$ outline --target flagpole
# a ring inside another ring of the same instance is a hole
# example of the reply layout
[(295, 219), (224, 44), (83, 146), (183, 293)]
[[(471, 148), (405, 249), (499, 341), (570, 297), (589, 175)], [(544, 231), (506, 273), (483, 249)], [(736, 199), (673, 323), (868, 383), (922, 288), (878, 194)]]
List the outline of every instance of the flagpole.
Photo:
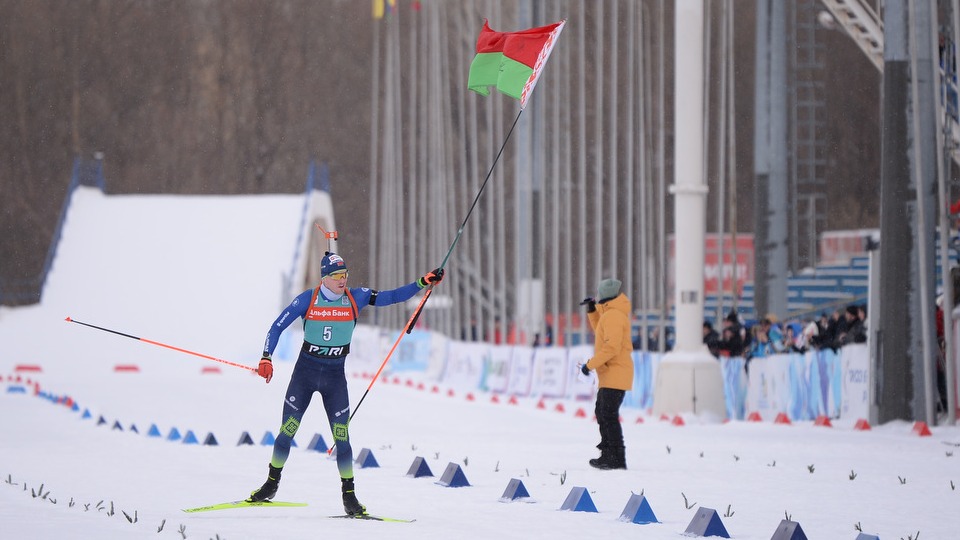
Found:
[[(448, 250), (439, 267), (441, 270), (445, 267), (451, 255), (463, 233), (464, 229), (491, 177), (494, 169), (502, 154), (522, 114), (523, 110), (522, 107), (518, 112), (486, 176), (458, 230)], [(424, 299), (420, 303), (410, 320), (405, 331), (408, 334), (412, 332), (427, 300), (432, 293), (435, 284), (430, 284), (425, 291)]]

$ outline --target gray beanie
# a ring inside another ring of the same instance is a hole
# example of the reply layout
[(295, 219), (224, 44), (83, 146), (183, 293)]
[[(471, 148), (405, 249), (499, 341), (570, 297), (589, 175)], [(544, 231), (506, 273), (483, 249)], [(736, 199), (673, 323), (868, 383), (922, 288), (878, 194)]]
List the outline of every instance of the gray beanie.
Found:
[(620, 294), (622, 285), (621, 281), (614, 279), (606, 279), (601, 281), (598, 287), (598, 300), (602, 301), (614, 298)]

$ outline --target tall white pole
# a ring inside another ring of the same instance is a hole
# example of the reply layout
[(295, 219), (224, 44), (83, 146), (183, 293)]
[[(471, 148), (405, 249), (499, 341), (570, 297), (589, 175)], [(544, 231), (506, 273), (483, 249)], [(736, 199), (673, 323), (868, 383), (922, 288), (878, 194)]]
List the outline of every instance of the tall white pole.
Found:
[(674, 77), (676, 152), (673, 192), (675, 201), (675, 316), (676, 340), (674, 350), (664, 356), (657, 373), (653, 411), (655, 415), (687, 413), (703, 414), (713, 420), (726, 419), (726, 406), (719, 364), (702, 344), (705, 221), (706, 205), (706, 188), (704, 174), (704, 9), (702, 0), (678, 0), (675, 4), (675, 73)]
[(674, 214), (675, 234), (675, 283), (674, 298), (675, 304), (676, 350), (690, 352), (703, 349), (701, 329), (703, 316), (703, 281), (706, 196), (707, 190), (704, 175), (704, 72), (704, 13), (702, 0), (678, 0), (675, 5), (675, 72), (674, 76), (675, 116), (675, 176), (671, 191), (674, 195), (676, 210)]

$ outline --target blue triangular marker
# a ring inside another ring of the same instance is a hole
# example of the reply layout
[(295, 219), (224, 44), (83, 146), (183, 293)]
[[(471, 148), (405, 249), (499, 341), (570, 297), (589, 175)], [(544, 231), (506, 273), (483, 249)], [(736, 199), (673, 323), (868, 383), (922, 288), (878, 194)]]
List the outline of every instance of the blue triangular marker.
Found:
[(706, 536), (719, 536), (725, 538), (730, 538), (720, 518), (715, 509), (700, 507), (684, 533), (685, 535)]
[(139, 431), (135, 424), (132, 424), (129, 430), (134, 433), (140, 434), (139, 433)]
[(588, 512), (598, 512), (598, 511), (585, 487), (573, 487), (559, 510), (564, 510)]
[(432, 477), (434, 476), (428, 465), (423, 457), (416, 457), (405, 476), (414, 478), (425, 477)]
[(93, 417), (92, 416), (92, 415), (89, 410), (90, 409), (84, 409), (84, 411), (81, 416), (81, 419), (85, 419)]
[(185, 435), (182, 442), (185, 444), (198, 444), (199, 442), (197, 438), (192, 430), (188, 430)]
[(379, 468), (379, 465), (373, 454), (371, 450), (367, 448), (363, 448), (357, 458), (356, 462), (359, 468)]
[(114, 430), (118, 430), (123, 431), (122, 425), (120, 424), (118, 420), (116, 420), (112, 428)]
[(518, 499), (519, 498), (529, 498), (530, 496), (527, 490), (521, 480), (514, 478), (509, 481), (509, 482), (505, 490), (500, 499), (501, 502), (506, 502)]
[(100, 425), (106, 424), (108, 423), (105, 418), (101, 415), (98, 420), (97, 423), (98, 427)]
[(151, 426), (149, 429), (148, 433), (148, 437), (160, 437), (162, 436), (160, 431), (156, 424), (151, 424)]
[(799, 523), (787, 519), (782, 519), (770, 540), (808, 540)]
[(632, 494), (620, 516), (620, 521), (629, 522), (639, 524), (660, 523), (645, 497), (638, 494)]
[(318, 452), (325, 452), (329, 449), (320, 433), (316, 433), (313, 437), (308, 447), (309, 450), (314, 450)]
[(241, 436), (236, 446), (245, 445), (253, 445), (254, 443), (251, 436), (248, 432), (244, 431)]
[(167, 440), (174, 441), (180, 440), (181, 439), (181, 435), (177, 428), (173, 427), (169, 433), (167, 437)]
[(263, 445), (270, 445), (274, 444), (275, 440), (275, 438), (273, 434), (269, 431), (267, 431), (262, 439), (260, 444)]
[(79, 407), (77, 403), (75, 402), (74, 402), (71, 408), (72, 411), (75, 412), (79, 410)]
[(437, 483), (447, 487), (469, 487), (470, 485), (465, 476), (462, 470), (458, 464), (450, 462), (447, 467), (441, 478)]
[(203, 444), (211, 446), (215, 446), (219, 445), (217, 440), (212, 432), (210, 432), (205, 439)]

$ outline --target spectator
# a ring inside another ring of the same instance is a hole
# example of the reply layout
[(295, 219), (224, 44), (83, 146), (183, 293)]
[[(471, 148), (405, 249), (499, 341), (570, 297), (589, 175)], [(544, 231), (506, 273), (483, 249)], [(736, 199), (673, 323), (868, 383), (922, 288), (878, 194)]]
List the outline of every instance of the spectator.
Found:
[(708, 321), (704, 321), (702, 330), (703, 334), (703, 343), (714, 357), (719, 357), (720, 336), (714, 329), (712, 324)]
[(720, 340), (718, 347), (720, 354), (729, 357), (742, 357), (744, 353), (744, 345), (743, 328), (739, 321), (736, 311), (731, 311), (724, 320)]
[(845, 321), (843, 331), (838, 334), (837, 343), (841, 346), (853, 343), (866, 343), (866, 334), (863, 321), (859, 315), (859, 310), (858, 306), (851, 304), (846, 309), (843, 316)]
[(749, 364), (753, 359), (766, 357), (771, 355), (776, 352), (771, 343), (766, 329), (762, 323), (758, 323), (751, 327), (751, 333), (752, 337), (750, 346), (747, 350), (746, 355), (746, 362), (745, 369), (749, 369)]
[(771, 313), (766, 315), (762, 322), (763, 328), (766, 333), (771, 346), (776, 353), (783, 352), (784, 343), (783, 332), (782, 328), (776, 315)]
[(817, 320), (809, 320), (803, 329), (801, 338), (804, 348), (812, 347), (817, 348), (819, 347), (820, 333), (820, 327)]
[(596, 369), (599, 386), (596, 397), (595, 414), (599, 427), (601, 441), (597, 446), (601, 452), (600, 457), (588, 460), (591, 466), (600, 469), (626, 469), (624, 438), (619, 418), (621, 406), (626, 392), (632, 389), (634, 373), (632, 352), (630, 315), (632, 311), (629, 298), (621, 292), (622, 283), (615, 279), (604, 279), (598, 286), (598, 300), (586, 299), (582, 304), (587, 306), (587, 316), (595, 337), (593, 356), (580, 369), (585, 376)]
[(836, 351), (841, 344), (842, 335), (846, 333), (847, 324), (846, 317), (842, 315), (843, 311), (838, 309), (833, 312), (827, 320), (822, 329), (821, 336), (821, 348), (830, 348)]
[(799, 322), (791, 322), (786, 324), (783, 339), (782, 351), (790, 353), (799, 353), (801, 354), (806, 352), (806, 346), (803, 337), (802, 329)]

